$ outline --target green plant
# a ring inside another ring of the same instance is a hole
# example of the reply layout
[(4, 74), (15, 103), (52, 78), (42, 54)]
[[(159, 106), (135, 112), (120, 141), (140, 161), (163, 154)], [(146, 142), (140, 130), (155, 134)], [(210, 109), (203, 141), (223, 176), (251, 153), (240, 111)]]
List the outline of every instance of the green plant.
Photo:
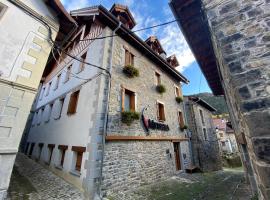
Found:
[(179, 103), (183, 102), (183, 98), (179, 96), (178, 95), (175, 99), (177, 103)]
[(138, 112), (130, 111), (123, 111), (122, 114), (122, 119), (121, 117), (122, 122), (128, 125), (129, 127), (134, 120), (139, 120), (140, 116)]
[(166, 92), (166, 89), (164, 85), (160, 84), (156, 86), (156, 88), (157, 92), (161, 93), (161, 94)]
[(123, 68), (123, 73), (130, 78), (137, 77), (139, 76), (139, 70), (131, 65), (128, 65)]
[(184, 126), (180, 127), (181, 131), (183, 131), (189, 127), (186, 125), (182, 125)]

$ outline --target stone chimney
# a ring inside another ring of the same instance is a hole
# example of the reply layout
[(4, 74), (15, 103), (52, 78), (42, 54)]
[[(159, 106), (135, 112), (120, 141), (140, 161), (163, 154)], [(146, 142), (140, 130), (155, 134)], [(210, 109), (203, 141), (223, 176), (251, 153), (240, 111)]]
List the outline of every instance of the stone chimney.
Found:
[(145, 42), (159, 55), (166, 60), (166, 53), (162, 47), (159, 41), (156, 36), (150, 36)]
[(122, 5), (118, 4), (114, 4), (110, 10), (110, 12), (128, 28), (131, 29), (136, 25), (136, 23), (132, 15), (127, 6)]
[(175, 54), (170, 56), (166, 59), (169, 64), (174, 68), (178, 67), (179, 65), (179, 63), (177, 59)]

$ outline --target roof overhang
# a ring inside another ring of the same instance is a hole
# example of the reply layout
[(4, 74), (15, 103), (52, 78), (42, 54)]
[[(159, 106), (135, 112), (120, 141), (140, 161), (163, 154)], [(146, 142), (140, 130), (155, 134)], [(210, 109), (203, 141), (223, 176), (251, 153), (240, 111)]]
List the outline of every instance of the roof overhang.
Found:
[(224, 93), (221, 81), (221, 77), (219, 73), (218, 65), (216, 61), (216, 58), (212, 44), (211, 38), (211, 34), (209, 30), (208, 22), (206, 18), (202, 9), (201, 0), (171, 0), (169, 4), (174, 15), (177, 20), (178, 24), (190, 47), (203, 73), (207, 80), (208, 84), (212, 90), (214, 95), (223, 95)]
[[(134, 33), (124, 25), (121, 25), (119, 29), (117, 30), (116, 34), (118, 35), (125, 40), (135, 47), (140, 51), (144, 53), (145, 57), (146, 56), (154, 62), (160, 67), (167, 73), (171, 75), (172, 77), (178, 81), (184, 82), (185, 84), (189, 83), (189, 80), (185, 77), (178, 71), (170, 66), (170, 64), (163, 58), (153, 51), (149, 45), (148, 45)], [(92, 16), (90, 15), (97, 17), (100, 21), (104, 23), (109, 27), (114, 30), (118, 27), (120, 21), (111, 13), (104, 7), (100, 5), (99, 6), (95, 6), (81, 9), (77, 10), (71, 11), (71, 15), (75, 17), (80, 16)]]
[(217, 111), (215, 108), (202, 99), (198, 97), (194, 96), (188, 96), (188, 99), (193, 102), (198, 104), (211, 112), (213, 112)]

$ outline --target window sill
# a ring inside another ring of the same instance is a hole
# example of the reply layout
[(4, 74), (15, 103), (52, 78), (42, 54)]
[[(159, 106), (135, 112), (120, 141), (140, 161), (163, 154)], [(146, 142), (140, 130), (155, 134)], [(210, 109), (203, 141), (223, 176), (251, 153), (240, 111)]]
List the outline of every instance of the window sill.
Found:
[(74, 171), (70, 171), (69, 173), (75, 176), (80, 177), (81, 175), (82, 174), (78, 171), (72, 170)]

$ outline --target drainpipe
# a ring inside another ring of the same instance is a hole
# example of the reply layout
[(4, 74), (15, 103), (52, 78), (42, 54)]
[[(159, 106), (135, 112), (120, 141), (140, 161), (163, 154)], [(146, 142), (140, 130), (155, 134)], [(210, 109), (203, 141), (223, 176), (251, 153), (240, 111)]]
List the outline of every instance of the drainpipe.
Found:
[(121, 27), (122, 23), (120, 21), (116, 29), (114, 29), (111, 35), (112, 35), (112, 39), (110, 47), (111, 48), (109, 60), (109, 70), (110, 74), (108, 86), (107, 98), (106, 101), (107, 103), (105, 111), (105, 116), (103, 132), (102, 144), (102, 148), (101, 165), (100, 178), (98, 188), (98, 194), (101, 199), (102, 199), (101, 192), (102, 178), (103, 168), (104, 156), (105, 142), (105, 138), (107, 134), (108, 123), (109, 107), (110, 94), (111, 86), (111, 81), (112, 63), (113, 58), (114, 42), (114, 36), (117, 30)]

